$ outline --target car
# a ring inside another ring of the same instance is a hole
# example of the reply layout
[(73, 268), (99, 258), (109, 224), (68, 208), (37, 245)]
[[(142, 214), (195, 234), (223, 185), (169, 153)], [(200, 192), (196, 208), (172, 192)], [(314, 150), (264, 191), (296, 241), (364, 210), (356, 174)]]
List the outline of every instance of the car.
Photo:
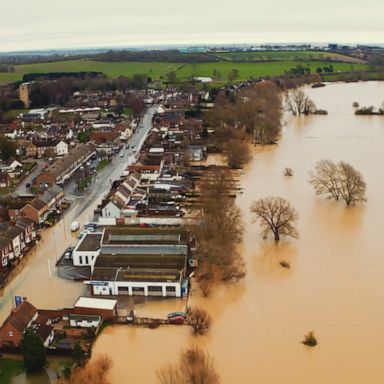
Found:
[(121, 157), (124, 157), (124, 153), (122, 151), (119, 156), (119, 157), (123, 158)]
[(70, 260), (72, 256), (72, 252), (70, 251), (66, 251), (64, 254), (64, 259), (66, 260)]
[(170, 317), (169, 321), (171, 324), (175, 324), (182, 325), (184, 324), (185, 318), (182, 316), (176, 316), (171, 318)]
[(26, 188), (30, 188), (31, 186), (31, 184), (30, 183), (26, 183)]
[(186, 318), (186, 313), (184, 312), (172, 312), (167, 315), (168, 319), (174, 318), (176, 317), (180, 317), (180, 316), (184, 318)]
[(72, 232), (76, 232), (80, 227), (80, 226), (79, 222), (75, 221), (71, 223), (70, 229)]
[(128, 143), (125, 148), (128, 149), (130, 148), (130, 145)]

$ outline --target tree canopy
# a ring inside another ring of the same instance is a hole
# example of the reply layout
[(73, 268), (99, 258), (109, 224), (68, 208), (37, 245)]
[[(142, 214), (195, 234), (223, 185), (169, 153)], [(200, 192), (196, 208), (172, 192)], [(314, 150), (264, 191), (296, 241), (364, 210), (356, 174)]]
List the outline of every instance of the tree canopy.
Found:
[(36, 334), (33, 330), (27, 329), (24, 333), (22, 338), (21, 345), (25, 368), (28, 373), (35, 373), (40, 371), (44, 366), (46, 362), (46, 351), (41, 337)]

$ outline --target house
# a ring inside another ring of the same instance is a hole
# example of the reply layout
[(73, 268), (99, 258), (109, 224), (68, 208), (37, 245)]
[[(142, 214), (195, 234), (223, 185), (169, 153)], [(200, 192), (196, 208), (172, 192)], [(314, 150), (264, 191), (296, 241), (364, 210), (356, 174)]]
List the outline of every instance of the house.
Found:
[(1, 266), (5, 268), (8, 264), (11, 257), (11, 255), (13, 259), (13, 254), (12, 243), (9, 239), (0, 237), (0, 248)]
[(28, 141), (28, 142), (29, 143), (22, 147), (22, 151), (25, 151), (25, 155), (30, 158), (39, 156), (38, 155), (38, 152), (37, 147), (32, 141)]
[(200, 145), (188, 145), (187, 150), (188, 157), (190, 161), (202, 161), (206, 159), (207, 155), (207, 150), (206, 146)]
[(30, 244), (32, 241), (36, 240), (37, 236), (36, 226), (34, 222), (31, 220), (27, 218), (18, 218), (16, 222), (16, 226), (24, 231), (24, 241), (26, 245)]
[(21, 175), (23, 171), (23, 164), (16, 160), (11, 160), (6, 164), (0, 165), (0, 171), (8, 173), (9, 177), (12, 179)]
[(37, 322), (31, 324), (31, 328), (43, 341), (43, 343), (45, 347), (49, 347), (53, 341), (54, 337), (54, 329), (51, 325)]
[(13, 346), (15, 347), (20, 346), (22, 337), (25, 330), (37, 319), (38, 313), (37, 309), (27, 301), (23, 301), (20, 305), (11, 311), (11, 313), (5, 321), (0, 329), (0, 347)]
[(102, 209), (102, 217), (109, 218), (117, 218), (121, 217), (122, 211), (127, 205), (133, 196), (134, 192), (141, 192), (140, 195), (143, 199), (146, 195), (145, 191), (138, 191), (137, 188), (141, 179), (140, 174), (136, 173), (131, 175), (121, 184), (110, 198), (110, 199)]
[(50, 210), (58, 205), (62, 200), (64, 196), (64, 190), (60, 187), (57, 185), (53, 185), (49, 188), (48, 188), (40, 198), (47, 206)]
[(48, 214), (49, 209), (46, 203), (38, 197), (34, 198), (31, 203), (27, 203), (25, 206), (20, 209), (20, 213), (22, 217), (25, 217), (31, 220), (36, 224), (40, 224), (44, 222)]
[(61, 140), (42, 140), (36, 141), (36, 140), (32, 143), (36, 146), (37, 150), (37, 155), (35, 155), (39, 158), (46, 157), (63, 156), (67, 154), (68, 154), (68, 145), (65, 141)]
[(12, 251), (9, 255), (9, 259), (19, 258), (22, 254), (23, 249), (24, 251), (25, 245), (24, 230), (9, 223), (5, 222), (0, 224), (0, 237), (9, 242), (12, 246)]
[(66, 182), (75, 171), (95, 153), (96, 147), (92, 142), (87, 144), (80, 144), (63, 157), (57, 160), (36, 177), (35, 181), (35, 185), (38, 187), (52, 186), (54, 184), (62, 184)]

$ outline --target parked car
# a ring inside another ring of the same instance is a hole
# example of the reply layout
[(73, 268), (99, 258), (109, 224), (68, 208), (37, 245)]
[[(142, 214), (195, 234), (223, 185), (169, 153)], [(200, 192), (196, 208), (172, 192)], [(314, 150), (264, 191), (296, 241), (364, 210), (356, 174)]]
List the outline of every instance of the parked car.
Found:
[(186, 318), (186, 313), (184, 312), (172, 312), (167, 315), (167, 316), (169, 319), (181, 316), (181, 317)]
[(70, 248), (67, 248), (64, 254), (64, 259), (66, 260), (70, 260), (72, 257), (73, 250), (74, 248), (72, 247), (68, 247)]
[(30, 188), (31, 186), (31, 184), (30, 183), (26, 183), (26, 188)]
[(119, 156), (119, 157), (123, 158), (121, 157), (124, 157), (124, 153), (122, 151)]
[(72, 232), (76, 232), (80, 227), (80, 226), (79, 222), (75, 221), (71, 223), (70, 229)]
[(172, 324), (176, 324), (180, 325), (184, 324), (185, 318), (182, 316), (175, 316), (177, 317), (173, 317), (170, 319), (170, 323)]

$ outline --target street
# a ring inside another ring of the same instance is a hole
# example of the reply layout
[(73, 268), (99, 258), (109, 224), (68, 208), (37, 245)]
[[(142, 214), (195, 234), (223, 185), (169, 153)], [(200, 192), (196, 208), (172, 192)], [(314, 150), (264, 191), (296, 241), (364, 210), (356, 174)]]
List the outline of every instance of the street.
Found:
[(27, 297), (30, 302), (38, 308), (49, 308), (53, 309), (68, 306), (72, 306), (77, 297), (87, 293), (85, 285), (81, 283), (77, 283), (59, 278), (55, 266), (56, 261), (68, 246), (75, 245), (77, 241), (77, 235), (70, 232), (70, 223), (75, 220), (80, 222), (81, 226), (92, 219), (94, 210), (108, 191), (112, 181), (119, 178), (121, 173), (127, 167), (129, 156), (133, 155), (132, 145), (139, 151), (152, 125), (152, 118), (156, 110), (155, 106), (148, 109), (136, 131), (129, 141), (130, 149), (123, 148), (124, 157), (116, 156), (109, 165), (100, 172), (84, 196), (79, 196), (74, 200), (70, 209), (54, 227), (44, 230), (40, 233), (42, 238), (39, 244), (25, 262), (26, 266), (4, 290), (0, 303), (0, 323), (8, 316), (11, 309), (15, 295)]

